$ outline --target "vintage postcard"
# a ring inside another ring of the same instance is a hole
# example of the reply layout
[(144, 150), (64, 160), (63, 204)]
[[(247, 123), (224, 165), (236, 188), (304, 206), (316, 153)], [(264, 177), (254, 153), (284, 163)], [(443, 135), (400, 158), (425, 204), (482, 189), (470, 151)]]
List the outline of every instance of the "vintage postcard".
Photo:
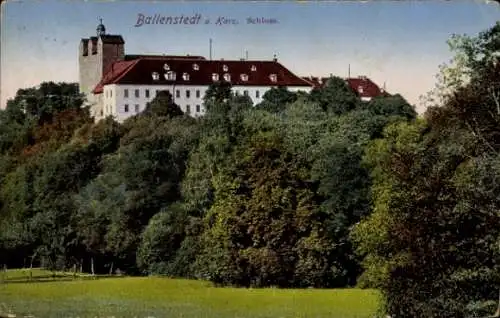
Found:
[(160, 1), (11, 1), (1, 3), (0, 135), (0, 318), (9, 317), (214, 317), (474, 317), (500, 317), (500, 195), (500, 4), (496, 1)]

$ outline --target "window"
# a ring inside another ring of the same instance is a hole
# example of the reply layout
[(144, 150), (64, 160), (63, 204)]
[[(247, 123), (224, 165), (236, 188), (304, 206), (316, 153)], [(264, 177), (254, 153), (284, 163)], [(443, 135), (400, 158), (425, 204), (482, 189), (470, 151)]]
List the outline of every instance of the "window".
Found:
[(214, 81), (218, 81), (219, 79), (219, 74), (215, 73), (213, 73), (212, 76), (212, 80)]
[(125, 89), (124, 92), (124, 98), (128, 98), (129, 97), (128, 90), (129, 89)]
[(110, 97), (112, 97), (112, 90), (108, 91), (110, 92)]
[(190, 76), (189, 75), (188, 73), (183, 73), (183, 80), (185, 81), (189, 81)]
[(223, 65), (223, 71), (226, 72), (228, 71), (228, 66), (227, 65)]
[(190, 105), (186, 105), (186, 113), (189, 114), (190, 114)]
[(225, 73), (227, 74), (224, 74), (224, 80), (228, 82), (230, 82), (231, 78), (231, 77), (229, 73)]
[(260, 98), (260, 92), (259, 91), (255, 91), (255, 97)]
[(245, 96), (248, 96), (249, 94), (248, 90), (245, 90), (244, 93)]
[(256, 66), (254, 65), (251, 66), (251, 71), (254, 72), (257, 70)]
[(176, 98), (180, 98), (180, 90), (176, 90)]
[(135, 112), (138, 113), (139, 111), (139, 106), (137, 103), (135, 106)]
[(150, 97), (150, 93), (149, 89), (146, 89), (145, 92), (145, 97), (148, 98)]
[(197, 70), (195, 71), (199, 70), (199, 65), (195, 63), (194, 65), (193, 63), (193, 70)]
[(172, 71), (168, 71), (168, 72), (164, 74), (166, 80), (172, 81), (176, 79), (176, 73)]
[(270, 74), (270, 75), (269, 77), (272, 82), (277, 82), (277, 75), (275, 74)]
[(152, 72), (152, 76), (153, 80), (157, 81), (158, 79), (159, 81), (159, 73), (157, 72)]
[(248, 82), (248, 75), (246, 74), (241, 74), (240, 76), (241, 80), (246, 82), (247, 80)]
[(166, 71), (170, 70), (170, 68), (168, 64), (166, 62), (163, 67), (165, 71), (166, 69)]
[(135, 97), (138, 98), (140, 97), (139, 89), (136, 89), (135, 92)]
[(124, 112), (128, 112), (129, 110), (129, 106), (130, 105), (126, 104), (124, 106)]
[(363, 86), (359, 85), (361, 86), (358, 86), (358, 92), (361, 94), (363, 94)]
[(185, 94), (186, 92), (186, 98), (190, 98), (190, 90), (186, 90)]
[(196, 105), (196, 113), (199, 113), (200, 111), (200, 105)]
[(196, 98), (200, 98), (200, 90), (196, 90)]
[(103, 110), (101, 109), (100, 114), (101, 118), (103, 115)]

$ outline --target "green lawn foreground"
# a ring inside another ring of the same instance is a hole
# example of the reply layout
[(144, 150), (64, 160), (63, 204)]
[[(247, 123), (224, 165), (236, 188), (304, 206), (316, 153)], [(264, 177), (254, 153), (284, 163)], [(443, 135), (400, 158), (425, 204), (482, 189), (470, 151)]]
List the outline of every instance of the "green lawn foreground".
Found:
[[(68, 281), (8, 282), (14, 277), (25, 277), (27, 273), (14, 273), (8, 270), (6, 283), (0, 284), (0, 311), (2, 304), (20, 317), (30, 314), (36, 317), (92, 318), (99, 317), (134, 317), (138, 318), (181, 317), (239, 318), (254, 317), (317, 317), (362, 318), (373, 317), (377, 309), (378, 293), (372, 290), (348, 289), (321, 290), (317, 289), (270, 289), (217, 288), (206, 282), (188, 280), (153, 277), (134, 277), (87, 279), (79, 279)], [(32, 275), (44, 277), (49, 273), (38, 270)]]

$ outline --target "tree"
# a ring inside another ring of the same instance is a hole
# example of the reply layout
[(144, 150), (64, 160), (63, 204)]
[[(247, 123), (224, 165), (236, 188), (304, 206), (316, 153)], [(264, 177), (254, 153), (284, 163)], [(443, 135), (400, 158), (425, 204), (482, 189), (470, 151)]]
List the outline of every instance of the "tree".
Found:
[(393, 125), (386, 129), (384, 139), (374, 142), (367, 153), (367, 161), (372, 168), (374, 213), (357, 225), (353, 233), (360, 252), (365, 256), (364, 265), (366, 270), (363, 280), (371, 286), (379, 287), (385, 298), (385, 309), (392, 314), (407, 317), (464, 317), (470, 315), (485, 315), (496, 310), (500, 283), (499, 267), (500, 253), (498, 246), (500, 230), (494, 225), (500, 222), (498, 211), (498, 182), (499, 127), (494, 92), (498, 91), (499, 68), (491, 58), (500, 48), (500, 24), (482, 33), (476, 38), (462, 38), (459, 47), (460, 68), (455, 69), (457, 75), (466, 75), (467, 79), (457, 76), (443, 92), (442, 107), (432, 107), (425, 114), (425, 119), (412, 124)]
[[(141, 242), (138, 249), (137, 256), (137, 265), (145, 272), (151, 274), (163, 274), (173, 276), (180, 274), (173, 267), (175, 257), (185, 237), (186, 228), (189, 221), (186, 211), (180, 206), (174, 204), (153, 216), (141, 236)], [(186, 267), (190, 264), (184, 264)]]
[(291, 92), (285, 87), (280, 87), (274, 88), (274, 87), (269, 90), (268, 89), (262, 97), (262, 102), (255, 107), (274, 113), (277, 113), (285, 109), (287, 105), (292, 103), (297, 100), (297, 94)]
[(375, 115), (380, 115), (388, 117), (391, 116), (400, 116), (405, 119), (410, 120), (416, 118), (417, 114), (413, 106), (411, 106), (401, 95), (397, 94), (390, 96), (382, 96), (373, 98), (365, 107), (372, 113)]
[(160, 91), (155, 97), (152, 101), (148, 102), (144, 111), (142, 114), (145, 116), (150, 116), (154, 115), (159, 116), (164, 116), (172, 118), (178, 116), (185, 115), (182, 111), (179, 106), (174, 103), (172, 96), (169, 91)]
[(70, 109), (78, 109), (82, 107), (85, 99), (83, 95), (79, 93), (78, 83), (65, 83), (43, 82), (39, 86), (26, 89), (19, 89), (14, 99), (8, 101), (7, 108), (16, 108), (22, 111), (28, 117), (33, 118), (40, 124), (51, 120), (52, 116), (60, 112)]
[(316, 88), (311, 91), (310, 96), (311, 101), (319, 104), (324, 110), (336, 115), (339, 115), (350, 111), (356, 108), (360, 102), (359, 99), (344, 80), (338, 77), (330, 77), (322, 88)]

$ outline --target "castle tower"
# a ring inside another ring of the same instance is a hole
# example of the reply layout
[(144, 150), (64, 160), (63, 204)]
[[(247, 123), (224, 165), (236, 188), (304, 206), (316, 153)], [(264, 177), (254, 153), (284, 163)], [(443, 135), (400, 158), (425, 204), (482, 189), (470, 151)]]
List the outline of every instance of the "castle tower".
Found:
[(100, 23), (96, 29), (96, 36), (81, 39), (79, 47), (79, 86), (80, 92), (86, 96), (88, 104), (92, 106), (91, 110), (93, 116), (97, 110), (98, 112), (99, 100), (92, 95), (92, 91), (102, 78), (111, 68), (111, 66), (114, 62), (124, 60), (124, 41), (121, 35), (112, 35), (106, 34), (106, 30), (101, 18)]

